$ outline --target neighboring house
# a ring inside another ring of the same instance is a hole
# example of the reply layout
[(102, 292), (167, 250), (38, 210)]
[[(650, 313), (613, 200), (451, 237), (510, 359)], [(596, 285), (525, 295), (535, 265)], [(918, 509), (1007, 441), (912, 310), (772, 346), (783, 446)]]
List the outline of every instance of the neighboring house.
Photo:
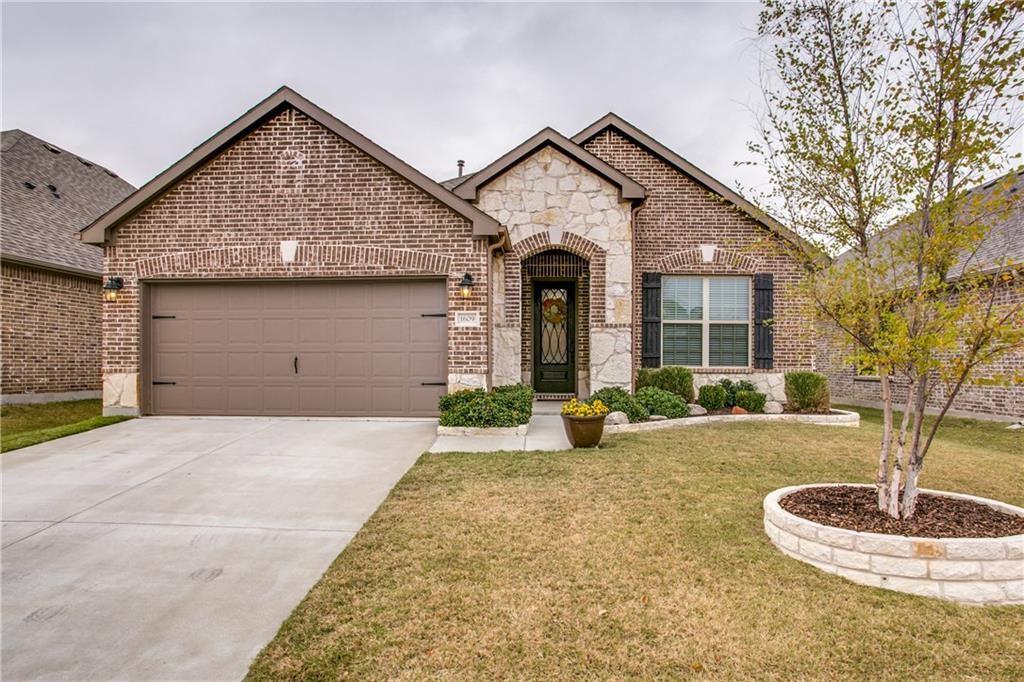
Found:
[[(968, 267), (970, 272), (1005, 272), (1014, 276), (1013, 282), (1000, 292), (997, 302), (1001, 304), (1024, 305), (1024, 176), (1024, 170), (984, 184), (970, 191), (965, 204), (987, 206), (993, 192), (1006, 193), (995, 215), (983, 215), (980, 219), (989, 225), (989, 231), (977, 253), (955, 265), (950, 278), (954, 281)], [(954, 400), (951, 409), (952, 414), (1017, 418), (1024, 417), (1024, 351), (1005, 354), (995, 362), (980, 367), (976, 374), (977, 382), (966, 384)], [(874, 406), (881, 404), (879, 379), (870, 368), (859, 370), (845, 358), (850, 354), (833, 334), (823, 334), (819, 343), (817, 363), (821, 371), (828, 375), (833, 401)], [(946, 393), (939, 387), (928, 404), (930, 410), (940, 409), (946, 399)], [(904, 382), (896, 381), (894, 393), (896, 404), (902, 404), (906, 396)]]
[(443, 392), (526, 381), (547, 397), (588, 394), (604, 386), (631, 387), (640, 365), (681, 364), (694, 366), (700, 382), (725, 374), (750, 377), (781, 399), (783, 370), (812, 368), (815, 344), (795, 286), (803, 272), (784, 247), (797, 238), (730, 190), (625, 121), (609, 114), (570, 139), (546, 128), (478, 172), (439, 185), (290, 89), (283, 87), (82, 231), (83, 241), (106, 246), (105, 275), (125, 283), (116, 301), (104, 304), (104, 400), (107, 413), (333, 415), (432, 415)]
[(0, 388), (3, 402), (38, 402), (100, 396), (102, 250), (78, 240), (78, 232), (135, 189), (107, 169), (20, 130), (3, 131), (0, 168), (2, 179), (2, 202), (0, 206), (0, 260), (2, 264), (2, 303), (0, 307), (0, 340), (2, 347), (2, 382)]

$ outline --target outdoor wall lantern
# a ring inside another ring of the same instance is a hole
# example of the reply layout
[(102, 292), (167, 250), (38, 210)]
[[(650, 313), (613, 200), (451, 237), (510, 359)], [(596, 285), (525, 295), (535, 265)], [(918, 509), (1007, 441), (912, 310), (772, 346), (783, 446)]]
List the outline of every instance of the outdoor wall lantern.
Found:
[(108, 277), (102, 288), (103, 290), (103, 296), (105, 301), (116, 301), (118, 293), (124, 286), (123, 279), (120, 277)]
[(460, 295), (465, 298), (470, 297), (473, 284), (473, 277), (469, 273), (465, 273), (462, 278), (459, 284)]

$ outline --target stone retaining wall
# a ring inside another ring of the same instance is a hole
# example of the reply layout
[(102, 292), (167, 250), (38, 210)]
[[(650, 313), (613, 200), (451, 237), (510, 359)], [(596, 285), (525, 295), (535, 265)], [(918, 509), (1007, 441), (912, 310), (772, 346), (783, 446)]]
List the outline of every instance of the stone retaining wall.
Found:
[[(1024, 535), (996, 538), (967, 539), (910, 537), (858, 532), (824, 525), (798, 517), (782, 509), (778, 502), (785, 496), (803, 488), (850, 484), (812, 484), (778, 489), (764, 499), (764, 528), (771, 540), (784, 554), (857, 583), (912, 594), (977, 605), (1001, 605), (1024, 604)], [(1024, 515), (1024, 509), (987, 499), (966, 495), (927, 490), (923, 492), (970, 500), (1013, 514)]]

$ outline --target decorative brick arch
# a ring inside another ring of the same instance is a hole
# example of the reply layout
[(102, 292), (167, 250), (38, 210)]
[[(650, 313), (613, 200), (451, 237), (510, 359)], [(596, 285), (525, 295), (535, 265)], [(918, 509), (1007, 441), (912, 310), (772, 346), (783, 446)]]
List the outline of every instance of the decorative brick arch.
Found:
[(549, 233), (545, 231), (534, 234), (514, 244), (513, 249), (517, 256), (522, 260), (542, 251), (552, 249), (559, 249), (567, 251), (590, 261), (600, 254), (604, 255), (604, 250), (595, 243), (575, 233), (564, 233), (562, 242), (556, 244), (551, 241)]
[(136, 273), (139, 279), (158, 278), (190, 278), (219, 277), (242, 278), (252, 276), (360, 276), (385, 274), (420, 275), (428, 274), (449, 276), (453, 274), (453, 258), (446, 255), (412, 250), (350, 245), (343, 243), (315, 244), (299, 244), (294, 262), (287, 264), (282, 263), (279, 243), (266, 245), (229, 247), (168, 254), (136, 262)]
[(663, 273), (704, 272), (719, 274), (754, 274), (760, 271), (761, 265), (759, 259), (737, 251), (716, 248), (712, 262), (705, 262), (700, 248), (693, 248), (670, 254), (660, 259), (657, 265), (658, 271)]

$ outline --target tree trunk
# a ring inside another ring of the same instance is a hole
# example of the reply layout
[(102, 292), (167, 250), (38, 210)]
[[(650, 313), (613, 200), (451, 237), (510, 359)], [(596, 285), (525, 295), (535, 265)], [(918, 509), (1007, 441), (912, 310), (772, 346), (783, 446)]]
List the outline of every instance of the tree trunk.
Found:
[(915, 383), (912, 379), (907, 388), (907, 399), (904, 405), (903, 415), (897, 440), (897, 450), (890, 482), (888, 494), (888, 506), (887, 513), (894, 518), (900, 518), (900, 489), (902, 477), (906, 462), (906, 443), (907, 433), (910, 426), (910, 420), (915, 392)]
[(920, 377), (917, 383), (917, 389), (914, 393), (914, 426), (908, 462), (907, 477), (900, 506), (900, 516), (904, 519), (910, 518), (914, 513), (919, 492), (918, 481), (924, 458), (921, 448), (921, 433), (923, 426), (923, 420), (928, 390), (928, 375)]
[(880, 372), (881, 393), (883, 402), (883, 433), (876, 476), (877, 502), (879, 511), (885, 512), (889, 506), (889, 460), (892, 442), (893, 422), (892, 396), (889, 376), (887, 372)]

